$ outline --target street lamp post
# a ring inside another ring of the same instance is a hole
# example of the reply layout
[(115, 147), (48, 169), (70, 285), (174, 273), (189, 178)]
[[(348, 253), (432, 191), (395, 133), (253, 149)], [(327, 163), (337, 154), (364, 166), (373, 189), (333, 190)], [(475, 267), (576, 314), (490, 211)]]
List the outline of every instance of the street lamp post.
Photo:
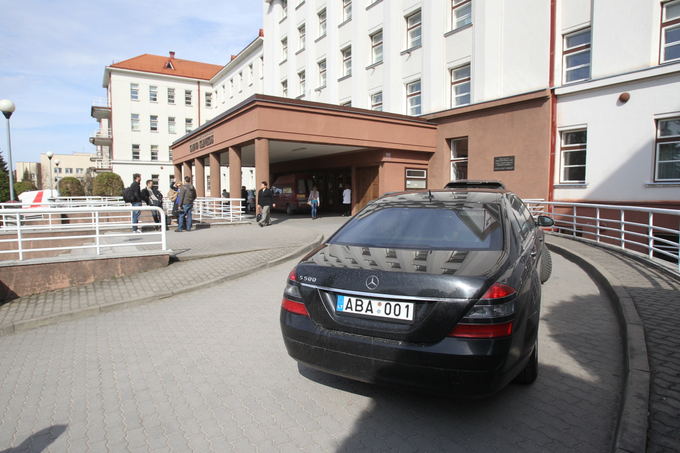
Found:
[(12, 114), (15, 110), (15, 106), (13, 102), (4, 98), (3, 100), (0, 100), (0, 110), (6, 118), (7, 134), (8, 163), (9, 165), (9, 179), (10, 201), (14, 201), (14, 190), (13, 183), (14, 185), (12, 155), (11, 149), (10, 126), (10, 118)]
[[(54, 164), (56, 168), (55, 172), (57, 173), (57, 176), (55, 176), (54, 181), (57, 182), (59, 177), (58, 176), (59, 170), (58, 170), (60, 163), (60, 161), (59, 160), (55, 160)], [(57, 191), (58, 189), (58, 184), (57, 186)]]
[(49, 199), (53, 197), (53, 185), (52, 164), (52, 159), (54, 155), (54, 153), (50, 151), (46, 153), (49, 163), (49, 169), (50, 191), (50, 195)]

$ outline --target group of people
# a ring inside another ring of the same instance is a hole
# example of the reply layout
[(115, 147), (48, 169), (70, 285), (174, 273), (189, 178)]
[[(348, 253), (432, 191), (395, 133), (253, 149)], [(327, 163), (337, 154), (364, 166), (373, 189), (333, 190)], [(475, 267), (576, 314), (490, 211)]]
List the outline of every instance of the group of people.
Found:
[[(196, 197), (196, 191), (194, 187), (191, 183), (191, 177), (184, 177), (184, 183), (180, 182), (171, 184), (167, 196), (173, 203), (173, 216), (177, 216), (178, 222), (177, 232), (190, 231), (192, 226), (192, 214), (193, 204)], [(133, 182), (126, 191), (125, 201), (130, 202), (132, 206), (140, 206), (144, 203), (149, 206), (163, 207), (163, 196), (150, 179), (146, 181), (146, 185), (144, 189), (140, 189), (141, 179), (141, 175), (136, 172), (133, 176)], [(142, 233), (138, 226), (141, 210), (133, 210), (132, 217), (132, 231), (135, 233)], [(152, 213), (154, 223), (159, 225), (155, 228), (160, 228), (161, 223), (160, 212), (153, 210)], [(170, 219), (165, 223), (169, 227)]]

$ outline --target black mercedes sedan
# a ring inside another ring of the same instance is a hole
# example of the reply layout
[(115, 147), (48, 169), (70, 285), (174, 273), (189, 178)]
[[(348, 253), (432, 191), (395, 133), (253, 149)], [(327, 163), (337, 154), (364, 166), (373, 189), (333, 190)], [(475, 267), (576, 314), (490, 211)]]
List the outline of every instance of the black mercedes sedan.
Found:
[(434, 392), (465, 396), (491, 395), (513, 381), (528, 384), (536, 379), (538, 371), (537, 337), (542, 285), (551, 272), (551, 261), (540, 226), (552, 226), (552, 219), (540, 215), (536, 221), (519, 197), (503, 189), (463, 188), (449, 190), (413, 191), (385, 195), (369, 204), (335, 233), (327, 242), (303, 258), (289, 274), (283, 297), (280, 320), (284, 342), (290, 356), (302, 364), (330, 373), (366, 382), (403, 385)]

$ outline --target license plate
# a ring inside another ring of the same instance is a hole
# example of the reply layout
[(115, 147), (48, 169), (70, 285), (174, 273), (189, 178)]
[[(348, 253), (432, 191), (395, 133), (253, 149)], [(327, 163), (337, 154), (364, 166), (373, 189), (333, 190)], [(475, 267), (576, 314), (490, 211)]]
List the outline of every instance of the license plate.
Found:
[(363, 297), (347, 296), (338, 295), (336, 303), (336, 312), (341, 313), (349, 313), (377, 317), (410, 321), (413, 320), (414, 304), (407, 302), (399, 302), (375, 300)]

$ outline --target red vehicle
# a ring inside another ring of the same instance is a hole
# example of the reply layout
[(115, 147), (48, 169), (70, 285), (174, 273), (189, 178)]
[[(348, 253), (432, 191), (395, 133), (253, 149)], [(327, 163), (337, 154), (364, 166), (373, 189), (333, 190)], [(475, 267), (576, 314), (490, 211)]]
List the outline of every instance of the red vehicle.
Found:
[(310, 207), (307, 203), (310, 191), (315, 186), (319, 189), (322, 209), (326, 212), (338, 212), (342, 209), (341, 200), (343, 184), (349, 184), (351, 169), (334, 169), (332, 170), (293, 173), (285, 174), (275, 177), (271, 186), (274, 196), (275, 210), (284, 211), (289, 215), (299, 212), (309, 211)]

